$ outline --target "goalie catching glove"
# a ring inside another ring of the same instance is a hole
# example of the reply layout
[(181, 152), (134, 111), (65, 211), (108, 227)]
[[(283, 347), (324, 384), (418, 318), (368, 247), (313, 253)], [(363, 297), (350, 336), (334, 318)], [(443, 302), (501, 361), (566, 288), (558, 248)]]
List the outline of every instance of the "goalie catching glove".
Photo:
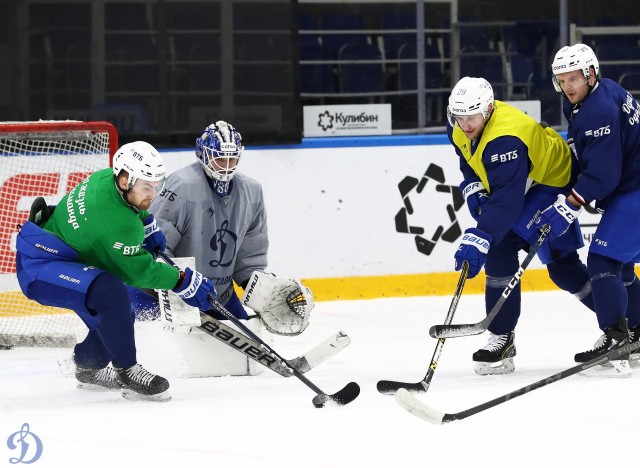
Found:
[(256, 271), (252, 273), (242, 297), (242, 304), (254, 310), (269, 332), (280, 335), (290, 336), (302, 333), (308, 326), (310, 313), (314, 306), (314, 300), (311, 291), (303, 285), (300, 281), (292, 279), (283, 279), (267, 273)]

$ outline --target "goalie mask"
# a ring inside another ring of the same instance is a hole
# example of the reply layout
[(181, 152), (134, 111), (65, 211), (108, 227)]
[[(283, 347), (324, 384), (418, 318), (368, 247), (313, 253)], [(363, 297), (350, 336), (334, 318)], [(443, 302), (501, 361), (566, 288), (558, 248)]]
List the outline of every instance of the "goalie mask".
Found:
[(224, 121), (219, 121), (208, 126), (200, 137), (196, 139), (195, 153), (198, 159), (210, 181), (213, 189), (218, 195), (223, 196), (228, 194), (230, 183), (238, 166), (241, 155), (244, 149), (240, 133), (231, 125)]

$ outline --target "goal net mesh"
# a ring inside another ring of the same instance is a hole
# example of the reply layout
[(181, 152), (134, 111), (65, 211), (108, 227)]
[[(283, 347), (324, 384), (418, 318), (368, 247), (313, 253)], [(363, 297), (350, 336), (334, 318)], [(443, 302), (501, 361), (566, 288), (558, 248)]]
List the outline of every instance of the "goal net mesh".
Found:
[(95, 171), (109, 166), (111, 157), (117, 148), (117, 134), (113, 126), (105, 122), (0, 122), (0, 346), (72, 346), (76, 336), (85, 326), (74, 312), (65, 309), (43, 306), (25, 297), (20, 290), (16, 277), (15, 246), (18, 227), (27, 220), (32, 202), (38, 197), (43, 197), (49, 205), (56, 205), (66, 193)]

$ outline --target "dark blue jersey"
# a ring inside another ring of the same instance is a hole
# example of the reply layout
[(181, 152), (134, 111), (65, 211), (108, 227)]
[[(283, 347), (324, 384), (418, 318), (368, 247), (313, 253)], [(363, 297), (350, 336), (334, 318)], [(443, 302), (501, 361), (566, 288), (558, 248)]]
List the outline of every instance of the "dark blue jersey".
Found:
[(637, 102), (627, 91), (612, 80), (604, 78), (600, 80), (594, 90), (575, 108), (565, 99), (563, 111), (569, 122), (568, 135), (569, 142), (573, 147), (579, 162), (580, 173), (573, 189), (573, 194), (580, 202), (587, 203), (595, 200), (599, 208), (606, 208), (615, 196), (640, 190), (640, 109)]

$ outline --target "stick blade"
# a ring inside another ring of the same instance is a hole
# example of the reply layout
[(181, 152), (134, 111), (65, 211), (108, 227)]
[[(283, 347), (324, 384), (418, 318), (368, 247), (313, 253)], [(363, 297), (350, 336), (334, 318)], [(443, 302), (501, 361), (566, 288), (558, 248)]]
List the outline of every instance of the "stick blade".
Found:
[(323, 408), (328, 403), (333, 403), (339, 406), (343, 406), (355, 400), (360, 395), (360, 388), (358, 384), (354, 382), (349, 382), (344, 388), (332, 395), (321, 393), (315, 396), (312, 401), (314, 406), (317, 408)]
[(480, 334), (487, 330), (482, 324), (455, 324), (453, 325), (435, 325), (430, 328), (429, 335), (434, 338), (441, 339), (469, 336)]
[(423, 381), (416, 383), (403, 382), (386, 380), (380, 380), (377, 384), (377, 389), (381, 394), (388, 395), (393, 395), (400, 389), (405, 389), (412, 393), (425, 393), (429, 387)]
[(404, 409), (415, 416), (419, 418), (434, 424), (442, 425), (444, 421), (445, 413), (434, 410), (421, 402), (412, 394), (408, 390), (401, 388), (396, 392), (395, 397), (396, 402)]
[(330, 337), (307, 352), (302, 356), (287, 361), (300, 372), (304, 374), (332, 357), (346, 347), (352, 342), (350, 338), (344, 331), (340, 331)]

